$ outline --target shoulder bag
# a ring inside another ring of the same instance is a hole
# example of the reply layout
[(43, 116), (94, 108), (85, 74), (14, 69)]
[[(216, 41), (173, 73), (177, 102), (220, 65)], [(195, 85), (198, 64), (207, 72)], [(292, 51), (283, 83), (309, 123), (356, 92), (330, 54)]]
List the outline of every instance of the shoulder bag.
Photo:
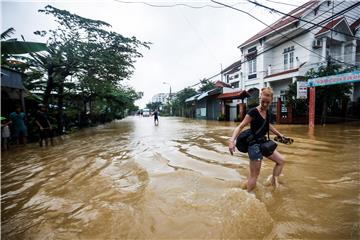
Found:
[(268, 130), (267, 137), (268, 137), (265, 141), (265, 142), (260, 143), (260, 149), (263, 156), (267, 157), (273, 154), (273, 153), (277, 147), (277, 143), (276, 143), (270, 139), (269, 132), (270, 128), (269, 117), (269, 113), (267, 110), (267, 117), (266, 121), (269, 127)]
[(236, 140), (236, 147), (240, 152), (247, 153), (248, 151), (248, 149), (249, 143), (255, 139), (257, 138), (255, 137), (263, 128), (267, 122), (268, 121), (264, 121), (263, 125), (257, 130), (255, 134), (254, 135), (252, 131), (250, 128), (240, 133)]

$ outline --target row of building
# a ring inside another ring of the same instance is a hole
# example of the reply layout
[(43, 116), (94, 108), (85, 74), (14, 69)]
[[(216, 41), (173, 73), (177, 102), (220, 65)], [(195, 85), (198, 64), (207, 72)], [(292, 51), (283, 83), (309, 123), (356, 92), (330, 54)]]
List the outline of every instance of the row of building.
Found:
[[(228, 120), (234, 120), (243, 116), (246, 107), (258, 101), (260, 89), (268, 86), (273, 88), (275, 101), (284, 100), (289, 84), (304, 80), (307, 73), (310, 69), (316, 69), (331, 62), (340, 65), (343, 69), (351, 67), (359, 70), (360, 62), (360, 2), (356, 1), (310, 1), (298, 7), (247, 40), (238, 46), (242, 58), (227, 67), (221, 72), (224, 83), (217, 82), (217, 88), (210, 91), (193, 96), (185, 101), (188, 107), (185, 116), (212, 119), (224, 118)], [(360, 96), (360, 83), (356, 81), (353, 85), (352, 93), (350, 97), (351, 101), (357, 101)]]

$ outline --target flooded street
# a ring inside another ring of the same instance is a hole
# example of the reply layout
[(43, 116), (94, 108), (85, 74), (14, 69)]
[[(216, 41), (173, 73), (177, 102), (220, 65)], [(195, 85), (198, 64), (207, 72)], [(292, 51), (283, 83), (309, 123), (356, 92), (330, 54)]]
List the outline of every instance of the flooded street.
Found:
[(280, 178), (281, 186), (276, 190), (265, 184), (275, 164), (268, 160), (263, 161), (262, 169), (255, 194), (249, 194), (241, 188), (248, 175), (248, 156), (237, 152), (233, 157), (228, 153), (227, 143), (236, 123), (160, 117), (160, 126), (154, 126), (152, 118), (129, 117), (125, 119), (58, 138), (54, 147), (41, 148), (36, 144), (30, 144), (2, 153), (1, 164), (2, 219), (1, 239), (155, 239), (194, 238), (281, 239), (360, 239), (360, 163), (359, 150), (360, 126), (355, 124), (318, 126), (313, 137), (308, 137), (307, 126), (295, 125), (277, 125), (278, 130), (294, 139), (295, 143), (291, 145), (279, 144), (278, 150), (285, 156), (287, 162)]

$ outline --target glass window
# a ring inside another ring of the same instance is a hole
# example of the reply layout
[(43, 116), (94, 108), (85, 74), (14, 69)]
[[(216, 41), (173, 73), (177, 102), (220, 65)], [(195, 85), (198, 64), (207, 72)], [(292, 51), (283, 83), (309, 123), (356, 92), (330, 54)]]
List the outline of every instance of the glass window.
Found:
[(290, 68), (291, 70), (294, 66), (294, 52), (290, 52), (289, 55)]
[(249, 61), (248, 64), (249, 70), (249, 74), (257, 73), (256, 72), (256, 59), (253, 59)]
[(291, 69), (294, 67), (294, 52), (292, 52), (294, 51), (283, 54), (284, 58), (284, 70)]
[(284, 70), (287, 70), (288, 68), (288, 53), (285, 53), (284, 56)]

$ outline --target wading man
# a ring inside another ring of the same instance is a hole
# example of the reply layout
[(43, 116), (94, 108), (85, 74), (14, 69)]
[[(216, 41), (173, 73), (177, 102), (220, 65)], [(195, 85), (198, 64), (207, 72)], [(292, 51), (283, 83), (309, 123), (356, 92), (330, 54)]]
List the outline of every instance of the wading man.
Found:
[(159, 113), (158, 110), (155, 110), (153, 114), (154, 116), (154, 124), (157, 125), (159, 124), (159, 120), (158, 117)]
[(48, 143), (48, 138), (50, 138), (51, 145), (53, 146), (53, 136), (52, 127), (48, 119), (47, 111), (47, 107), (43, 104), (39, 104), (39, 109), (36, 114), (36, 124), (38, 125), (39, 129), (39, 133), (40, 137), (39, 142), (40, 147), (44, 146), (43, 145), (43, 141), (45, 141), (45, 144), (47, 147)]

